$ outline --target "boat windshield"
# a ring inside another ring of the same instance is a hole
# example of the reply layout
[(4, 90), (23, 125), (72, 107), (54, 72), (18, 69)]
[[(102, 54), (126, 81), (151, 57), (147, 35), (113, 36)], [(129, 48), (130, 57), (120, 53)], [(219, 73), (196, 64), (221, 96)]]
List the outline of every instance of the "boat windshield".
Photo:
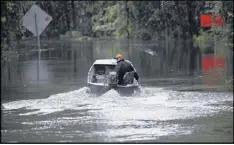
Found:
[(110, 72), (114, 70), (115, 66), (116, 65), (95, 65), (95, 70), (96, 74), (101, 75), (108, 75), (109, 73)]

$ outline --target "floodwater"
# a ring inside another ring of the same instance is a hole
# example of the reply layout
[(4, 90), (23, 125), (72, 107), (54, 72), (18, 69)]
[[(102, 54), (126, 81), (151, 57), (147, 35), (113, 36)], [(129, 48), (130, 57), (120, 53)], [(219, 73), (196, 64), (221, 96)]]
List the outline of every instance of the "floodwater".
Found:
[[(39, 62), (35, 43), (25, 43), (18, 46), (26, 48), (29, 53), (13, 59), (9, 62), (2, 62), (1, 91), (1, 107), (2, 111), (1, 128), (1, 142), (27, 142), (25, 143), (43, 142), (139, 142), (233, 142), (233, 108), (232, 75), (232, 53), (224, 52), (221, 57), (225, 58), (225, 65), (217, 68), (208, 70), (203, 68), (203, 61), (204, 56), (197, 50), (193, 50), (192, 54), (186, 49), (187, 43), (176, 41), (171, 41), (166, 49), (161, 42), (144, 42), (137, 40), (111, 40), (98, 40), (81, 42), (73, 41), (42, 41), (42, 49)], [(107, 58), (113, 58), (118, 51), (122, 53), (124, 57), (132, 62), (139, 74), (140, 78), (140, 92), (136, 92), (131, 96), (121, 96), (115, 90), (111, 90), (99, 96), (88, 93), (89, 88), (86, 85), (87, 72), (92, 64), (96, 59)]]

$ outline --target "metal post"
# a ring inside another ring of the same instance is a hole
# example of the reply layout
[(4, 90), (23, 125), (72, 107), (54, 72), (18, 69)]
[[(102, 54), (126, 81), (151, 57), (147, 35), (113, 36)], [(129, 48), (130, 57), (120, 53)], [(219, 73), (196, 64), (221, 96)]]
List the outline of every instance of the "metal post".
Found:
[(217, 55), (216, 48), (216, 31), (214, 34), (214, 64), (216, 67), (216, 53)]
[(41, 56), (40, 57), (41, 53), (40, 42), (40, 37), (38, 33), (37, 17), (36, 12), (35, 15), (35, 25), (37, 38), (38, 52), (38, 57), (37, 70), (37, 80), (38, 82), (40, 77), (39, 72), (40, 58)]
[(41, 50), (40, 45), (40, 37), (38, 33), (38, 29), (37, 20), (37, 16), (35, 12), (35, 25), (37, 38), (38, 46), (39, 52)]
[[(165, 24), (165, 40), (166, 44), (165, 42), (166, 46), (166, 66), (165, 67), (166, 75), (168, 75), (168, 26), (166, 21)], [(165, 73), (165, 72), (164, 71), (164, 73)]]

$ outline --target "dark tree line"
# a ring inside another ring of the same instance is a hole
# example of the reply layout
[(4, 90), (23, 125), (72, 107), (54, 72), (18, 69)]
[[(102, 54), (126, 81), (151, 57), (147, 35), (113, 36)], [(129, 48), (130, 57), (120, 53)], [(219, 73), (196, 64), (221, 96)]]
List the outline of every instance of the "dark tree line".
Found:
[(1, 1), (1, 46), (2, 58), (10, 52), (14, 51), (17, 43), (15, 40), (20, 40), (24, 36), (32, 37), (32, 34), (23, 27), (21, 20), (24, 15), (31, 6), (33, 4), (37, 4), (44, 10), (53, 17), (53, 20), (43, 33), (42, 37), (54, 38), (69, 31), (79, 31), (82, 36), (97, 37), (107, 36), (124, 37), (135, 37), (148, 40), (149, 39), (159, 39), (167, 37), (186, 39), (201, 35), (200, 18), (200, 14), (207, 13), (217, 14), (223, 17), (225, 21), (225, 29), (217, 28), (208, 29), (210, 33), (216, 33), (220, 34), (220, 37), (228, 37), (229, 43), (232, 42), (233, 36), (233, 1), (191, 1), (187, 0), (183, 1), (77, 1), (71, 0), (73, 1)]

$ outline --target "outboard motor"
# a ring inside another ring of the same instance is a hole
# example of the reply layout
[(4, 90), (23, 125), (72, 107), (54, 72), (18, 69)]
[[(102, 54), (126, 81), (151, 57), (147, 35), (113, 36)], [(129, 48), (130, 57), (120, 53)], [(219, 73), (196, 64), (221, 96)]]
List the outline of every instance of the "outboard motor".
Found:
[(134, 78), (134, 71), (130, 72), (128, 72), (124, 75), (123, 80), (124, 80), (124, 84), (133, 84)]
[(117, 84), (117, 74), (114, 70), (113, 72), (109, 72), (108, 78), (107, 83), (108, 81), (109, 86), (116, 86)]

